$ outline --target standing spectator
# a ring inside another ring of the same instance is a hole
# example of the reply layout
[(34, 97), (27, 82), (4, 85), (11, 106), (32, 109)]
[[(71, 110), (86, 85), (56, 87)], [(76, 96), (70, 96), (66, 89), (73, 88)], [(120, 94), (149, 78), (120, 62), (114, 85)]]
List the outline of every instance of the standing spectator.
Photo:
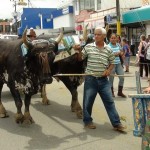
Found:
[(134, 36), (132, 35), (130, 46), (130, 50), (131, 50), (133, 56), (135, 56), (135, 47)]
[[(116, 40), (118, 41), (116, 41), (121, 47), (121, 37), (118, 35), (116, 35)], [(111, 33), (111, 35), (112, 35), (112, 34)]]
[(148, 73), (150, 77), (150, 42), (148, 42), (146, 47), (145, 48), (145, 58), (147, 63), (148, 69)]
[(127, 41), (128, 40), (124, 39), (123, 38), (122, 43), (124, 54), (124, 62), (125, 68), (125, 72), (129, 72), (130, 58), (130, 49), (128, 43), (127, 45)]
[[(124, 71), (122, 66), (121, 63), (119, 56), (121, 56), (121, 57), (125, 54), (121, 51), (120, 47), (121, 49), (120, 45), (117, 44), (117, 35), (113, 33), (110, 37), (110, 43), (108, 45), (112, 50), (115, 56), (115, 65), (111, 72), (111, 74), (115, 74), (116, 73), (117, 75), (121, 75), (123, 76), (119, 76), (118, 92), (118, 94), (117, 95), (122, 97), (125, 98), (126, 98), (126, 94), (125, 96), (122, 91), (123, 91), (124, 79), (123, 74), (124, 76)], [(113, 97), (115, 97), (113, 85), (114, 80), (114, 76), (110, 76), (109, 79), (111, 87)]]
[(149, 43), (150, 41), (150, 35), (148, 35)]
[(139, 66), (140, 77), (143, 77), (143, 68), (145, 71), (145, 76), (147, 79), (148, 75), (148, 68), (147, 63), (144, 56), (145, 54), (145, 48), (147, 45), (146, 39), (145, 35), (141, 35), (140, 37), (140, 41), (138, 49), (139, 51), (138, 52)]
[[(121, 41), (122, 41), (120, 36), (119, 35), (115, 35), (117, 36), (117, 39), (116, 44), (120, 47), (120, 51), (122, 48)], [(123, 68), (124, 62), (124, 60), (123, 55), (119, 55), (120, 61)], [(112, 35), (112, 34), (111, 33), (111, 35)], [(109, 42), (110, 44), (110, 41)]]
[(87, 75), (85, 78), (84, 86), (83, 105), (83, 121), (85, 125), (85, 127), (90, 129), (94, 129), (97, 127), (93, 124), (93, 120), (91, 116), (92, 112), (92, 109), (97, 93), (99, 94), (103, 102), (108, 115), (112, 125), (116, 130), (123, 131), (125, 130), (125, 127), (121, 124), (119, 116), (115, 106), (114, 100), (113, 100), (111, 92), (110, 84), (108, 80), (107, 76), (109, 76), (114, 66), (114, 61), (115, 57), (111, 49), (105, 44), (104, 40), (106, 36), (106, 32), (105, 28), (97, 27), (94, 32), (95, 42), (86, 45), (82, 51), (81, 52), (80, 47), (76, 46), (74, 48), (79, 51), (78, 52), (78, 60), (80, 61), (84, 59), (87, 59), (86, 74), (92, 73), (94, 75)]

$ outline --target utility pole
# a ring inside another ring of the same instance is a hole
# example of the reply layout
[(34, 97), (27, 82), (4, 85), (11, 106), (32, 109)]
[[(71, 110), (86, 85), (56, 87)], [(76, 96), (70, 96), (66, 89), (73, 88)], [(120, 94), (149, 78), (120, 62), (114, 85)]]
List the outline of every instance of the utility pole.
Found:
[(15, 20), (15, 29), (17, 35), (17, 28), (18, 30), (17, 23), (17, 14), (16, 7), (17, 3), (16, 0), (11, 0), (9, 1), (13, 1), (13, 5), (15, 8), (13, 16)]
[(117, 17), (117, 35), (119, 35), (120, 37), (121, 33), (121, 29), (120, 16), (120, 5), (119, 0), (116, 0), (116, 9), (117, 15), (116, 13)]
[(16, 7), (18, 6), (16, 5), (20, 5), (24, 6), (28, 4), (26, 3), (22, 0), (19, 0), (18, 4), (17, 1), (18, 0), (9, 0), (13, 2), (13, 5), (15, 8), (13, 16), (15, 20), (15, 27), (16, 35), (18, 33), (18, 29), (17, 20), (18, 15)]

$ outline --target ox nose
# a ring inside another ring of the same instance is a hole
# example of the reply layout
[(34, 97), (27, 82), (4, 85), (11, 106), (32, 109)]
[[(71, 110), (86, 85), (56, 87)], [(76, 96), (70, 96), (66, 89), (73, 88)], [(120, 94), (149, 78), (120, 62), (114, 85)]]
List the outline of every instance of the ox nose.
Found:
[(44, 74), (44, 76), (42, 78), (41, 82), (44, 84), (51, 84), (53, 80), (52, 76), (49, 74)]

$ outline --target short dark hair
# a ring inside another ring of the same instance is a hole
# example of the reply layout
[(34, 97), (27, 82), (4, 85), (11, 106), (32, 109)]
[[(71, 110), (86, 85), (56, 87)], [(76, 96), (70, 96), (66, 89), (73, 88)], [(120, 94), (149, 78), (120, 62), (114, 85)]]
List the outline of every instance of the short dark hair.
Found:
[(126, 43), (127, 43), (127, 39), (126, 41), (125, 37), (122, 41)]

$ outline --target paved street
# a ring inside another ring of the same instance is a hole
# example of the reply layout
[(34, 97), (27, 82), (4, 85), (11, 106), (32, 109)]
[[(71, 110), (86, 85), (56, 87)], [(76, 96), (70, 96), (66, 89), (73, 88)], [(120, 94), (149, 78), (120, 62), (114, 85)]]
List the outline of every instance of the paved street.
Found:
[[(52, 85), (48, 85), (47, 88), (48, 97), (51, 101), (51, 105), (47, 106), (42, 105), (41, 102), (40, 94), (35, 95), (32, 100), (31, 107), (31, 114), (35, 122), (36, 123), (29, 126), (25, 125), (19, 125), (15, 123), (14, 119), (14, 115), (16, 112), (16, 108), (9, 91), (6, 86), (3, 90), (2, 97), (4, 105), (10, 116), (10, 118), (0, 119), (0, 133), (1, 137), (0, 144), (0, 149), (3, 150), (84, 150), (82, 149), (91, 150), (141, 150), (141, 137), (133, 137), (133, 116), (131, 99), (129, 98), (124, 99), (117, 97), (115, 99), (116, 106), (118, 111), (121, 116), (126, 116), (128, 122), (122, 122), (127, 125), (127, 134), (122, 134), (117, 132), (113, 130), (103, 105), (98, 95), (94, 104), (93, 112), (93, 116), (94, 122), (98, 127), (94, 130), (84, 129), (83, 127), (82, 120), (76, 118), (75, 114), (70, 111), (70, 104), (71, 96), (68, 90), (64, 86), (62, 82), (58, 82), (55, 80)], [(125, 83), (124, 92), (126, 95), (136, 93), (136, 84), (135, 77), (129, 77), (125, 79)], [(78, 88), (80, 105), (82, 103), (83, 85)], [(129, 75), (134, 75), (136, 70), (138, 70), (138, 68), (134, 66), (131, 66)], [(147, 80), (141, 79), (142, 87), (148, 86)], [(118, 78), (115, 78), (115, 94), (117, 95), (117, 90)]]

